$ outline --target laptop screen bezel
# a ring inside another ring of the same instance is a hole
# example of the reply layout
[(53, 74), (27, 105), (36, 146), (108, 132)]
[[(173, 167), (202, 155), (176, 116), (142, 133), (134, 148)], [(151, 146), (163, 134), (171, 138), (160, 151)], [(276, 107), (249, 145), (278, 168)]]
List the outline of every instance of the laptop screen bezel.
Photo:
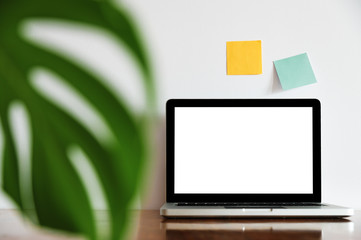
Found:
[[(321, 123), (320, 102), (316, 99), (169, 99), (166, 104), (166, 201), (169, 202), (321, 202)], [(175, 122), (175, 108), (179, 107), (312, 107), (313, 157), (313, 194), (222, 194), (200, 194), (174, 193), (174, 174), (175, 170), (174, 166), (175, 154), (174, 150), (175, 132), (174, 124)]]

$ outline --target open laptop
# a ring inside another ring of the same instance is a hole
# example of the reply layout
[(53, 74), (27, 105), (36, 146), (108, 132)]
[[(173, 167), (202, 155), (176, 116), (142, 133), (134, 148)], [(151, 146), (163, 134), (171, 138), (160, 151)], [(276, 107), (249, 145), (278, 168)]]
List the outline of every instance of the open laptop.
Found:
[(353, 215), (353, 209), (321, 203), (321, 133), (320, 102), (316, 99), (171, 99), (166, 103), (166, 136), (167, 140), (166, 167), (166, 203), (160, 208), (160, 215), (167, 217), (308, 217), (345, 217)]

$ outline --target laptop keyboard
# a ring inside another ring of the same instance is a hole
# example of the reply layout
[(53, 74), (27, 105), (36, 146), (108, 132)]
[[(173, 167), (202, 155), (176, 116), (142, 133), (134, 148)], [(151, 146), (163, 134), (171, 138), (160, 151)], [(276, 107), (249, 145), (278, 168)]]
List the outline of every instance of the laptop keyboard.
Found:
[(223, 206), (227, 208), (231, 208), (250, 207), (254, 208), (261, 207), (259, 208), (270, 207), (283, 207), (289, 206), (296, 207), (301, 206), (299, 207), (308, 206), (324, 206), (320, 203), (300, 202), (260, 202), (256, 203), (254, 202), (250, 203), (244, 202), (238, 203), (240, 202), (225, 202), (227, 203), (219, 202), (207, 202), (209, 203), (201, 202), (203, 203), (197, 202), (183, 202), (181, 203), (177, 203), (177, 206)]

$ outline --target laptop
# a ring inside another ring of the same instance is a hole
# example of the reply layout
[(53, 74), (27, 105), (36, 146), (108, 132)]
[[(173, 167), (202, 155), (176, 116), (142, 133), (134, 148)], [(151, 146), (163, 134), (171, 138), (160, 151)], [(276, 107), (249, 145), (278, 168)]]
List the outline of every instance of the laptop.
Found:
[(170, 99), (166, 105), (166, 202), (159, 211), (162, 216), (172, 218), (212, 218), (235, 217), (239, 218), (266, 217), (270, 218), (287, 217), (347, 217), (353, 215), (354, 209), (321, 203), (321, 131), (320, 102), (316, 99)]

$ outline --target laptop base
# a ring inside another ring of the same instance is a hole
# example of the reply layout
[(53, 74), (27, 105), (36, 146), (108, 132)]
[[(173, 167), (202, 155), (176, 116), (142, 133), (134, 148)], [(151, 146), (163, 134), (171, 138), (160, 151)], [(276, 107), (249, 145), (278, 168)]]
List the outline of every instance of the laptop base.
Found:
[(160, 210), (160, 215), (169, 218), (339, 218), (353, 216), (353, 209), (351, 209), (334, 205), (323, 204), (320, 206), (282, 206), (278, 207), (274, 206), (270, 208), (265, 207), (259, 208), (250, 207), (234, 208), (228, 208), (224, 206), (179, 206), (175, 203), (165, 203)]

